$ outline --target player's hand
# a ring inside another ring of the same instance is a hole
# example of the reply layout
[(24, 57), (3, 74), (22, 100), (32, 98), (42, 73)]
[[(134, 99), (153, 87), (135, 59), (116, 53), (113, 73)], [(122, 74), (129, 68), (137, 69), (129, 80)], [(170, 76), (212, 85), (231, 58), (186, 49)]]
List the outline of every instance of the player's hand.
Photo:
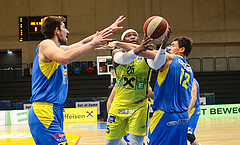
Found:
[(166, 48), (167, 44), (167, 42), (170, 36), (172, 31), (171, 30), (170, 25), (168, 31), (168, 32), (166, 36), (162, 41), (162, 43), (161, 48), (164, 49)]
[(97, 50), (111, 50), (115, 48), (117, 44), (115, 43), (118, 41), (113, 41), (111, 42), (107, 45), (100, 45), (100, 47), (94, 49)]
[(122, 14), (121, 16), (119, 16), (117, 20), (111, 25), (106, 29), (109, 29), (113, 31), (111, 32), (114, 32), (123, 28), (123, 26), (118, 26), (119, 24), (123, 22), (126, 18), (126, 16), (125, 18)]
[(137, 55), (142, 52), (148, 50), (153, 50), (153, 48), (150, 48), (154, 45), (152, 44), (147, 44), (153, 40), (153, 39), (148, 36), (145, 36), (144, 34), (144, 41), (143, 39), (140, 45), (140, 46), (134, 49), (134, 53)]
[(153, 99), (154, 99), (154, 92), (152, 91), (152, 87), (150, 86), (148, 90), (147, 97)]
[(99, 47), (94, 49), (97, 50), (111, 50), (115, 48), (116, 47), (114, 47), (107, 45), (99, 45)]
[(94, 37), (91, 42), (94, 46), (95, 47), (99, 45), (104, 42), (108, 41), (112, 41), (112, 39), (107, 38), (113, 34), (111, 30), (107, 29), (101, 32), (96, 32), (95, 36)]

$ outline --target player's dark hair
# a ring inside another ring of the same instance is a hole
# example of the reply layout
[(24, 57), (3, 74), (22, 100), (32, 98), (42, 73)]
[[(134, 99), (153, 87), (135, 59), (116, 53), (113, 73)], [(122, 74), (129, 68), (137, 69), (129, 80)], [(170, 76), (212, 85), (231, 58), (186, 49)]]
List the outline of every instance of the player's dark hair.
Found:
[(67, 20), (64, 17), (60, 16), (47, 16), (49, 17), (45, 17), (43, 22), (41, 26), (41, 29), (42, 33), (46, 39), (50, 39), (54, 37), (54, 32), (57, 27), (60, 31), (61, 30), (60, 28), (61, 22), (65, 22)]
[(179, 37), (178, 37), (173, 40), (174, 41), (178, 41), (179, 47), (179, 48), (184, 47), (185, 47), (184, 55), (187, 56), (189, 55), (192, 49), (192, 40), (190, 38), (183, 36)]

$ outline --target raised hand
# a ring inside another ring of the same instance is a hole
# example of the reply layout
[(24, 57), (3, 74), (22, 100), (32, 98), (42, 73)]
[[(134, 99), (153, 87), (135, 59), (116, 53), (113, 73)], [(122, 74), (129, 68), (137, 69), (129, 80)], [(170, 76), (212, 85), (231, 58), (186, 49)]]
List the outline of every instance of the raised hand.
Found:
[(111, 25), (106, 29), (109, 29), (113, 31), (111, 32), (114, 32), (118, 30), (124, 28), (121, 26), (119, 27), (118, 25), (123, 22), (126, 18), (126, 16), (125, 18), (122, 14), (122, 16), (119, 16), (117, 20)]
[(108, 41), (112, 41), (112, 39), (107, 38), (113, 34), (111, 30), (105, 29), (107, 30), (105, 30), (101, 32), (96, 32), (96, 34), (92, 40), (91, 42), (92, 42), (95, 48), (97, 46), (104, 42)]
[(154, 45), (152, 44), (147, 44), (153, 40), (153, 39), (148, 36), (145, 36), (144, 34), (144, 41), (143, 39), (139, 47), (135, 48), (134, 54), (135, 53), (137, 55), (142, 52), (148, 50), (152, 50), (154, 49), (150, 47)]
[(170, 26), (168, 32), (166, 36), (162, 41), (162, 43), (161, 48), (164, 49), (166, 48), (167, 42), (171, 34), (171, 31), (172, 33)]

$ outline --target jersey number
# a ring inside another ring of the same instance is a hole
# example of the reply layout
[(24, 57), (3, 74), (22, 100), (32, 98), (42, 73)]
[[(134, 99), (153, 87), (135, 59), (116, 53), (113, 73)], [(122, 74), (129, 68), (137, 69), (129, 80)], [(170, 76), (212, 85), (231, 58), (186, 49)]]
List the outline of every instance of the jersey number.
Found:
[[(190, 78), (190, 74), (186, 72), (185, 72), (183, 68), (181, 68), (181, 72), (180, 81), (180, 86), (181, 84), (184, 88), (188, 89), (187, 83), (189, 82)], [(186, 79), (183, 80), (183, 78), (184, 74)]]
[(128, 66), (127, 69), (127, 74), (134, 74), (134, 66)]

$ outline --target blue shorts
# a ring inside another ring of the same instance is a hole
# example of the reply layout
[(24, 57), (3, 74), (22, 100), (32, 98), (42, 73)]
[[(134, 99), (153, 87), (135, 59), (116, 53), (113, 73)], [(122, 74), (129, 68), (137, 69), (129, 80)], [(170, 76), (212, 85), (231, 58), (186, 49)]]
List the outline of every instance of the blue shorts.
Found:
[(148, 145), (187, 145), (187, 138), (188, 118), (188, 111), (183, 112), (179, 113), (168, 113), (161, 110), (156, 110), (153, 114), (153, 116), (150, 123), (150, 127), (148, 137)]
[(63, 131), (63, 110), (62, 106), (53, 105), (52, 103), (40, 102), (34, 102), (31, 107), (29, 111), (29, 123), (30, 131), (36, 144), (37, 145), (45, 145), (49, 144), (54, 145), (67, 145), (67, 140)]
[(186, 133), (193, 135), (194, 135), (194, 132), (196, 128), (199, 118), (200, 114), (201, 111), (200, 106), (196, 108), (195, 107), (191, 110), (190, 115), (189, 123), (188, 128), (188, 132)]

